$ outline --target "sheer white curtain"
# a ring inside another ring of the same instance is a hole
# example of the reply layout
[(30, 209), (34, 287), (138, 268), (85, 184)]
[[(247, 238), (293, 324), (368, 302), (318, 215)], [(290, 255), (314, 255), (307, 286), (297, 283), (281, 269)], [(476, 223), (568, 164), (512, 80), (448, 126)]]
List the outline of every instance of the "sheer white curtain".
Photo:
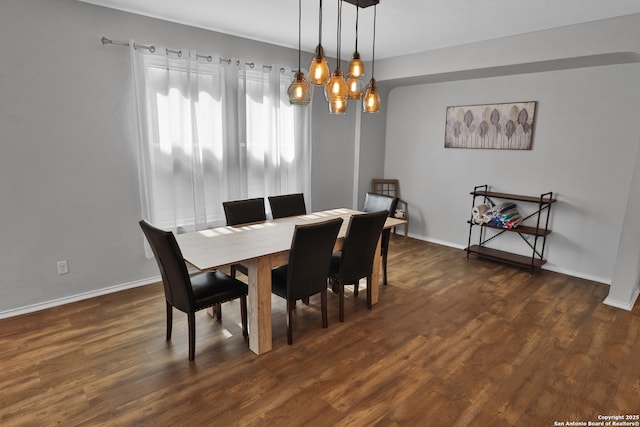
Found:
[(310, 186), (310, 107), (290, 106), (286, 93), (292, 74), (275, 65), (246, 64), (244, 60), (198, 57), (197, 53), (183, 50), (179, 56), (173, 51), (157, 50), (163, 54), (153, 54), (144, 49), (137, 49), (131, 40), (131, 60), (138, 121), (138, 158), (142, 216), (162, 228), (184, 231), (207, 228), (224, 224), (223, 201), (249, 197), (257, 197), (303, 191), (308, 198)]

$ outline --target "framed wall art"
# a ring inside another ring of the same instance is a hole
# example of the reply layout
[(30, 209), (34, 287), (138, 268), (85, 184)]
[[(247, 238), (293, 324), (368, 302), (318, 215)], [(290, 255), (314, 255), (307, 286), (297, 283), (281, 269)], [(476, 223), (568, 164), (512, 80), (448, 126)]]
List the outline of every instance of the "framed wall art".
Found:
[(535, 101), (522, 102), (461, 106), (449, 106), (446, 111), (445, 148), (507, 149), (516, 150), (531, 150), (536, 105)]

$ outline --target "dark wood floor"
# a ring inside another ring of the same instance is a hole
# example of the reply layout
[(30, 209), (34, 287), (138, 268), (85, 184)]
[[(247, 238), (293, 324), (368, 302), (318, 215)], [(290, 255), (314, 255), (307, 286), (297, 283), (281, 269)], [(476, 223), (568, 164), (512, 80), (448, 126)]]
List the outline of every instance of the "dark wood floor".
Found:
[(640, 307), (629, 313), (603, 304), (608, 286), (545, 271), (531, 276), (524, 270), (477, 259), (465, 259), (465, 252), (394, 235), (390, 248), (389, 286), (380, 289), (380, 304), (368, 311), (364, 292), (356, 299), (347, 293), (345, 324), (337, 322), (337, 297), (329, 292), (329, 329), (322, 329), (318, 296), (311, 299), (310, 306), (297, 304), (293, 346), (286, 345), (285, 303), (273, 297), (274, 351), (259, 357), (250, 352), (240, 330), (238, 303), (225, 304), (221, 324), (201, 311), (197, 316), (196, 362), (188, 363), (186, 316), (175, 312), (173, 340), (166, 343), (163, 293), (160, 285), (147, 286), (10, 319), (0, 320), (0, 425), (77, 425), (108, 426), (168, 425), (393, 426), (553, 426), (555, 421), (598, 421), (598, 415), (638, 414), (640, 410)]

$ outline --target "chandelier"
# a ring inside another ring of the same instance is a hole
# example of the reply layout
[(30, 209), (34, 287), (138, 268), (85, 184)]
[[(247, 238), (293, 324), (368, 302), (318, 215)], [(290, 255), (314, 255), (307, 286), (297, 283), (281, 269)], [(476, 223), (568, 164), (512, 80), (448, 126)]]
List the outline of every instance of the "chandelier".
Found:
[[(339, 115), (346, 113), (348, 99), (362, 101), (362, 107), (364, 112), (374, 113), (379, 111), (380, 99), (373, 73), (375, 58), (375, 29), (378, 0), (338, 0), (337, 37), (337, 52), (336, 67), (333, 73), (329, 74), (329, 68), (322, 44), (322, 0), (319, 0), (319, 41), (309, 68), (309, 82), (314, 85), (324, 87), (324, 94), (329, 106), (329, 113)], [(372, 69), (371, 77), (366, 92), (363, 91), (364, 84), (361, 79), (364, 75), (364, 66), (358, 50), (358, 37), (359, 9), (374, 6), (374, 21), (372, 59), (371, 65)], [(356, 7), (355, 42), (355, 48), (348, 66), (346, 79), (340, 67), (341, 51), (342, 9), (343, 1), (352, 4)], [(291, 87), (300, 88), (307, 83), (299, 67)], [(304, 96), (305, 103), (294, 97), (290, 97), (291, 103), (307, 105), (306, 96)], [(307, 93), (301, 89), (296, 93)]]

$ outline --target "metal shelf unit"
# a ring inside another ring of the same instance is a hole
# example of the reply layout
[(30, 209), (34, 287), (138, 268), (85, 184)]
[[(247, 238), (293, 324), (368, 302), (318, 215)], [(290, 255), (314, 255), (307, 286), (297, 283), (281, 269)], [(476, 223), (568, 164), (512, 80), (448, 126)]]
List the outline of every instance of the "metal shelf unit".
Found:
[[(476, 199), (482, 196), (484, 204), (488, 201), (495, 205), (494, 199), (517, 201), (537, 204), (537, 210), (522, 218), (522, 223), (514, 228), (502, 228), (487, 224), (477, 224), (473, 222), (471, 217), (468, 222), (469, 226), (468, 244), (465, 249), (468, 258), (470, 253), (478, 256), (530, 269), (531, 273), (542, 268), (545, 263), (544, 254), (546, 238), (552, 231), (548, 228), (551, 206), (557, 200), (553, 198), (553, 192), (542, 193), (539, 197), (489, 191), (489, 185), (474, 186), (472, 194), (472, 210), (476, 203)], [(531, 255), (523, 255), (491, 248), (487, 244), (505, 233), (515, 233), (521, 237), (531, 250)], [(471, 244), (474, 227), (479, 227), (479, 236), (477, 244)], [(522, 224), (530, 219), (535, 222), (535, 226)], [(526, 236), (533, 236), (533, 244)], [(492, 230), (496, 233), (488, 233), (487, 230)]]

